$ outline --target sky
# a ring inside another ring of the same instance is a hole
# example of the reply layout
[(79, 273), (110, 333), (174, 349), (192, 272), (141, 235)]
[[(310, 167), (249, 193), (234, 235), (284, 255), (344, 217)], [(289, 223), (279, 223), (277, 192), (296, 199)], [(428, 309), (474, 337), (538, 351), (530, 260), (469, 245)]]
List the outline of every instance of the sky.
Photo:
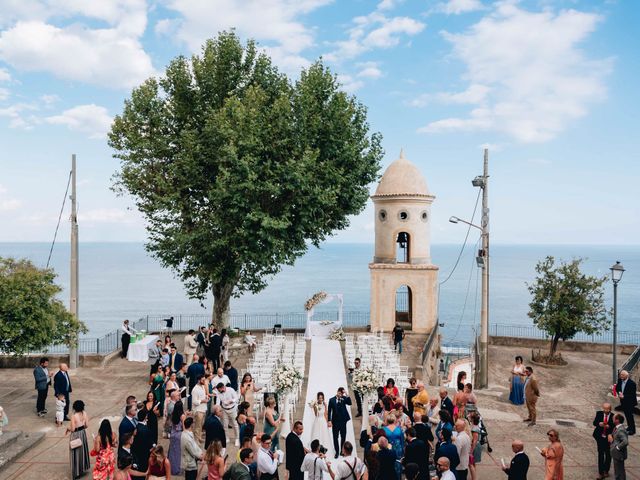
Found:
[[(109, 188), (119, 165), (106, 141), (106, 132), (134, 88), (150, 76), (160, 76), (172, 57), (198, 53), (204, 40), (233, 27), (243, 40), (254, 38), (292, 79), (320, 56), (338, 77), (344, 89), (368, 107), (370, 128), (383, 134), (384, 168), (398, 157), (400, 150), (421, 169), (436, 200), (432, 208), (432, 242), (461, 243), (466, 228), (447, 222), (451, 215), (470, 219), (477, 193), (470, 181), (482, 171), (482, 148), (489, 148), (490, 168), (489, 195), (492, 243), (508, 244), (640, 244), (640, 158), (639, 116), (640, 40), (636, 27), (640, 19), (640, 1), (615, 1), (359, 0), (0, 0), (0, 241), (50, 241), (53, 236), (69, 174), (71, 153), (77, 154), (80, 241), (144, 241), (145, 227), (130, 198), (117, 197)], [(373, 242), (374, 215), (370, 201), (366, 209), (330, 241)], [(64, 214), (60, 239), (68, 239), (68, 213)]]

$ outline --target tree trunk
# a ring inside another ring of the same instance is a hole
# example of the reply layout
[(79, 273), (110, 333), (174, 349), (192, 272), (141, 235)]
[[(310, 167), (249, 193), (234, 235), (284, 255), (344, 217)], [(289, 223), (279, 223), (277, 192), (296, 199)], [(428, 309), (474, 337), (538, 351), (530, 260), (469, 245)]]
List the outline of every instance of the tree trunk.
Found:
[(556, 353), (558, 344), (559, 342), (559, 336), (557, 335), (555, 335), (552, 340), (551, 342), (550, 349), (550, 357), (554, 357)]
[(218, 330), (229, 327), (230, 311), (230, 300), (234, 285), (232, 284), (225, 285), (216, 285), (211, 289), (214, 297), (214, 302), (212, 314), (212, 322)]

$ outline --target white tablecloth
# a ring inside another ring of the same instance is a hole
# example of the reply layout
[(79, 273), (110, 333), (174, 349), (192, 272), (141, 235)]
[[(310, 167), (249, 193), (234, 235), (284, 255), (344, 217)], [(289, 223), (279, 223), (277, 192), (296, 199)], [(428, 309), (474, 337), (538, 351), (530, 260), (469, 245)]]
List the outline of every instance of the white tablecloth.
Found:
[(148, 335), (140, 340), (134, 343), (130, 343), (127, 356), (128, 361), (144, 362), (148, 361), (149, 357), (148, 355), (150, 346), (159, 338), (158, 335)]
[(332, 331), (338, 328), (342, 328), (342, 322), (334, 321), (327, 325), (322, 325), (320, 321), (308, 321), (305, 332), (305, 339), (309, 339), (313, 337), (328, 338)]

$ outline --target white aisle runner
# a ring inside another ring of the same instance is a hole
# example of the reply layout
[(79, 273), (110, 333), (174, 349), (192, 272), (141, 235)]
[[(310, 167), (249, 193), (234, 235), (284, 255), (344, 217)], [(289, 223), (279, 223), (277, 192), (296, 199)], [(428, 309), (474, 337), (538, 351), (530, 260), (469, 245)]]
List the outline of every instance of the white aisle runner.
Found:
[[(340, 342), (323, 338), (313, 337), (311, 341), (311, 350), (308, 383), (303, 422), (304, 426), (303, 443), (308, 446), (313, 439), (310, 438), (314, 417), (313, 409), (308, 404), (315, 399), (318, 392), (323, 392), (327, 405), (331, 397), (335, 396), (338, 388), (343, 386), (347, 391), (353, 403), (350, 413), (352, 419), (355, 408), (355, 398), (348, 389), (347, 378)], [(356, 447), (353, 422), (349, 421), (347, 425), (347, 439)], [(329, 428), (328, 437), (333, 451), (331, 430)], [(330, 460), (334, 462), (333, 455)]]

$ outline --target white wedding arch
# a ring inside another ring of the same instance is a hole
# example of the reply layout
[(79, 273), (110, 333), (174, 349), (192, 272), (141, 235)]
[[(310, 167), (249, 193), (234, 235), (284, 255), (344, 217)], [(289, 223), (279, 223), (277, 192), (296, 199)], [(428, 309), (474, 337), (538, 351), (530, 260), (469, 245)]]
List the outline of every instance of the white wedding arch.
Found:
[[(318, 299), (313, 306), (307, 310), (307, 319), (305, 333), (305, 339), (309, 339), (314, 336), (319, 336), (326, 338), (330, 335), (333, 330), (342, 327), (343, 317), (343, 305), (344, 303), (343, 294), (330, 294), (323, 294), (323, 298)], [(338, 321), (327, 322), (313, 321), (316, 306), (329, 303), (337, 300), (339, 302)]]

